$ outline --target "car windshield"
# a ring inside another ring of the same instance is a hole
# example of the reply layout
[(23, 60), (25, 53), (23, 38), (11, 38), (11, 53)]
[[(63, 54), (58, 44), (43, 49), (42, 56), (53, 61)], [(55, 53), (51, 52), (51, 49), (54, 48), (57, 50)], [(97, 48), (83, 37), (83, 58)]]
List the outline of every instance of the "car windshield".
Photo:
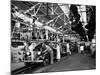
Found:
[(38, 44), (36, 47), (35, 47), (33, 51), (43, 51), (47, 48), (44, 46), (43, 47), (43, 43)]
[(42, 47), (42, 43), (39, 44), (35, 47), (33, 51), (40, 51)]

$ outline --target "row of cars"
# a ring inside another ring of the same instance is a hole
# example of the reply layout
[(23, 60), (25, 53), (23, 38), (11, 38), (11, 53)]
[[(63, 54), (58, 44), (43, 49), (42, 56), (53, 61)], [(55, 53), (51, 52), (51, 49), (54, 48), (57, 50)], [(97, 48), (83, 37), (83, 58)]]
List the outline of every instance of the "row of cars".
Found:
[[(45, 41), (47, 42), (39, 42), (33, 41), (35, 42), (29, 42), (27, 43), (28, 47), (26, 49), (25, 44), (25, 42), (12, 42), (11, 45), (13, 48), (19, 48), (20, 46), (24, 46), (17, 50), (21, 52), (18, 52), (18, 55), (19, 53), (21, 57), (19, 59), (25, 63), (25, 65), (29, 65), (33, 63), (43, 63), (43, 65), (53, 64), (51, 63), (57, 61), (57, 47), (56, 49), (57, 45), (57, 42)], [(67, 53), (66, 48), (67, 50), (66, 45), (66, 43), (62, 43), (61, 45), (60, 43), (60, 52), (61, 56), (64, 55), (68, 54)], [(73, 42), (71, 45), (71, 50), (73, 51), (75, 49), (75, 45)]]
[[(17, 51), (19, 55), (17, 56), (21, 56), (18, 58), (26, 64), (24, 65), (29, 65), (33, 63), (43, 63), (43, 65), (53, 64), (51, 63), (54, 62), (57, 60), (57, 52), (56, 45), (57, 47), (57, 42), (51, 42), (47, 41), (49, 42), (30, 42), (29, 41), (28, 46), (26, 49), (24, 42), (12, 42), (11, 45), (13, 48), (12, 52), (13, 50), (15, 53), (14, 49), (16, 48)], [(68, 54), (67, 53), (66, 48), (67, 50), (66, 46), (66, 43), (62, 43), (61, 45), (60, 43), (60, 52), (61, 56), (64, 55)], [(70, 42), (70, 50), (73, 52), (78, 52), (78, 48), (77, 43), (73, 42)], [(96, 51), (94, 47), (95, 47), (93, 43), (93, 46), (89, 47), (91, 48), (91, 54), (94, 55), (95, 55)], [(49, 48), (47, 48), (48, 45)]]

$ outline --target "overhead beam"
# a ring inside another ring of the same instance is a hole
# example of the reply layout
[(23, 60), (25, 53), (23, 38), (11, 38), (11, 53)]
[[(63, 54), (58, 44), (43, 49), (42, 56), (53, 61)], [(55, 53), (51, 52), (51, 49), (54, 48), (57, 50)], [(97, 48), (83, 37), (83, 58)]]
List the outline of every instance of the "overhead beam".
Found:
[(26, 13), (27, 13), (33, 10), (36, 6), (40, 4), (41, 3), (37, 3), (37, 4), (32, 6), (32, 7), (25, 11), (23, 12)]
[(42, 6), (42, 2), (39, 7), (35, 13), (34, 12), (34, 16), (36, 16), (38, 12), (39, 11), (41, 6)]
[(58, 16), (54, 18), (46, 23), (47, 24), (51, 23), (53, 21), (55, 21), (53, 20), (61, 16), (62, 14), (63, 16), (63, 13)]
[[(39, 11), (43, 12), (46, 16), (46, 13), (41, 10)], [(33, 5), (30, 1), (29, 3), (32, 5)]]
[[(54, 13), (58, 15), (59, 15), (56, 11), (55, 9)], [(59, 18), (64, 22), (64, 21), (60, 16)], [(63, 12), (63, 14), (64, 14), (64, 13)]]

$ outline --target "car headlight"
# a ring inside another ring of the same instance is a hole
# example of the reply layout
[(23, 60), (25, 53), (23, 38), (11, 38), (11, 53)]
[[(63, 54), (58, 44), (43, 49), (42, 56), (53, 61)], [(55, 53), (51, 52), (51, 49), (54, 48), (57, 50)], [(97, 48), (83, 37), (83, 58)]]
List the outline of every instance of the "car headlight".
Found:
[(29, 55), (32, 53), (28, 52), (25, 54)]
[(40, 53), (42, 52), (38, 52), (38, 55), (42, 54)]

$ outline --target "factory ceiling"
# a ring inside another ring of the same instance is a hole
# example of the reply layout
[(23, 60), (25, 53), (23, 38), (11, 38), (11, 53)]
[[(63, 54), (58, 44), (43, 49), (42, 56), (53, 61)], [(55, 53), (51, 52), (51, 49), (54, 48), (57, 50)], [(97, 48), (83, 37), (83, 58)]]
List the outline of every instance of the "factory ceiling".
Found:
[[(36, 12), (38, 9), (38, 11), (35, 15), (41, 22), (46, 22), (44, 23), (51, 21), (50, 23), (52, 24), (54, 28), (55, 28), (59, 31), (63, 32), (63, 34), (75, 34), (73, 35), (77, 34), (75, 32), (71, 30), (71, 27), (68, 21), (68, 15), (67, 17), (68, 13), (68, 12), (65, 11), (68, 10), (68, 5), (63, 4), (51, 3), (47, 3), (33, 2), (22, 1), (18, 1), (14, 2), (16, 1), (11, 1), (11, 4), (18, 7), (18, 9), (22, 11), (27, 12), (32, 15), (34, 15), (34, 12)], [(33, 11), (32, 6), (34, 9), (34, 10)], [(34, 8), (33, 6), (34, 6), (36, 7)]]

